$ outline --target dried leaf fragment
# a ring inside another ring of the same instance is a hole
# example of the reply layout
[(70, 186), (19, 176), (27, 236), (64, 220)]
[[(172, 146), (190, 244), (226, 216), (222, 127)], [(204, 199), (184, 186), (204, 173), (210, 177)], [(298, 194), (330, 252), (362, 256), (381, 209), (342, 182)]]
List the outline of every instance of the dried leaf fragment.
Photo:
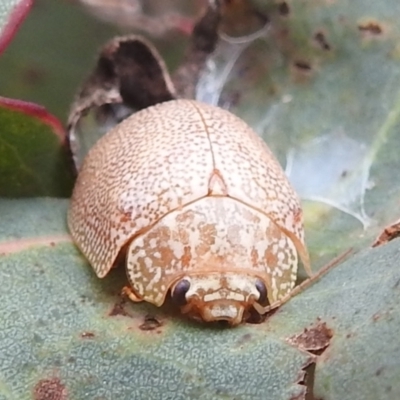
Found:
[(400, 237), (400, 219), (395, 222), (384, 229), (382, 233), (380, 234), (372, 245), (372, 247), (375, 247), (386, 244), (390, 241), (399, 237)]
[(190, 43), (181, 67), (177, 70), (172, 80), (162, 57), (153, 45), (141, 36), (129, 35), (114, 38), (107, 43), (101, 51), (94, 69), (89, 78), (85, 81), (72, 106), (68, 120), (68, 131), (69, 143), (76, 170), (80, 168), (81, 163), (88, 151), (100, 137), (120, 122), (135, 112), (156, 104), (182, 97), (194, 98), (196, 83), (209, 55), (214, 51), (218, 38), (218, 30), (220, 19), (220, 1), (209, 2), (207, 10), (194, 27)]
[(293, 335), (285, 340), (290, 344), (302, 350), (310, 352), (314, 354), (319, 354), (327, 348), (330, 344), (330, 340), (333, 336), (333, 331), (329, 328), (325, 322), (318, 321), (317, 324), (309, 328), (305, 328), (303, 332), (297, 335)]
[[(72, 106), (68, 120), (68, 131), (70, 145), (76, 167), (78, 170), (82, 160), (90, 148), (103, 134), (134, 112), (158, 103), (174, 99), (175, 91), (164, 62), (162, 58), (152, 44), (139, 36), (130, 35), (112, 39), (104, 47), (99, 55), (95, 69), (83, 85)], [(83, 118), (91, 111), (93, 111), (93, 120), (83, 128)]]

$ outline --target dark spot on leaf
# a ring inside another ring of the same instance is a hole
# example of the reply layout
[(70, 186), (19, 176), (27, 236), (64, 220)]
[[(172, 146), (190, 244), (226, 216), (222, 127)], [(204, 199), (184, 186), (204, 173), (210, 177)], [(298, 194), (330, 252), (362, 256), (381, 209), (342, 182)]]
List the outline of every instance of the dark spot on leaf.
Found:
[(111, 316), (124, 316), (131, 317), (131, 315), (126, 311), (124, 307), (126, 303), (126, 301), (123, 297), (122, 299), (120, 299), (116, 302), (111, 310), (108, 315)]
[(33, 395), (34, 400), (67, 400), (67, 391), (65, 387), (58, 378), (52, 378), (50, 379), (45, 379), (41, 380), (35, 385)]
[(400, 279), (398, 280), (396, 280), (398, 281), (394, 284), (393, 289), (397, 289), (400, 285)]
[(382, 32), (383, 31), (381, 26), (376, 22), (371, 21), (366, 23), (358, 25), (358, 29), (363, 32), (367, 32), (374, 35), (380, 35)]
[(278, 8), (278, 12), (279, 10), (280, 15), (286, 16), (290, 13), (290, 9), (288, 3), (286, 1), (282, 1), (284, 2), (279, 3)]
[(83, 332), (82, 332), (80, 336), (84, 339), (93, 338), (95, 337), (95, 334), (93, 332), (85, 331)]
[(82, 295), (78, 296), (80, 297), (81, 303), (85, 304), (84, 303), (86, 302), (87, 298), (86, 296)]
[(287, 339), (288, 343), (302, 350), (304, 350), (316, 355), (320, 355), (330, 344), (330, 340), (333, 336), (333, 331), (329, 328), (328, 328), (326, 323), (319, 322), (310, 328), (305, 328), (301, 334), (295, 335)]
[(294, 66), (298, 69), (304, 71), (310, 71), (312, 68), (310, 64), (308, 62), (299, 60), (294, 62)]
[(76, 358), (72, 356), (68, 358), (67, 361), (69, 363), (75, 363), (76, 362)]
[(164, 324), (155, 317), (150, 315), (146, 315), (144, 319), (143, 325), (142, 323), (138, 328), (144, 331), (151, 331), (156, 329), (162, 326)]
[(380, 376), (384, 370), (384, 369), (383, 365), (382, 367), (378, 368), (375, 373), (376, 376)]
[(321, 32), (317, 32), (314, 36), (314, 38), (317, 43), (322, 49), (327, 51), (331, 50), (331, 46), (328, 42), (324, 33), (320, 31)]
[(39, 67), (35, 66), (30, 66), (25, 69), (24, 69), (22, 73), (22, 77), (21, 77), (25, 84), (32, 86), (35, 85), (42, 83), (46, 75), (45, 71)]

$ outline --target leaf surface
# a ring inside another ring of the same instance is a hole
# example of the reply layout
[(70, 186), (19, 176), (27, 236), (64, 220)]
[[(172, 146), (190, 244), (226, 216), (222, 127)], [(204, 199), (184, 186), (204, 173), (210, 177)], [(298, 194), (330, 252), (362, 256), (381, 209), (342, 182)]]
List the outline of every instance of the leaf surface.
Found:
[[(123, 303), (119, 293), (126, 280), (123, 268), (116, 268), (103, 280), (99, 280), (70, 241), (65, 225), (66, 201), (54, 199), (0, 200), (0, 281), (2, 286), (0, 309), (0, 395), (7, 399), (44, 399), (36, 393), (52, 389), (65, 394), (65, 399), (95, 398), (110, 399), (152, 398), (157, 399), (245, 399), (264, 398), (283, 399), (304, 398), (306, 387), (298, 383), (305, 377), (303, 369), (314, 360), (314, 356), (289, 344), (289, 338), (316, 324), (326, 323), (333, 333), (329, 347), (317, 361), (315, 377), (315, 391), (322, 399), (353, 399), (355, 393), (365, 400), (394, 399), (399, 397), (400, 352), (396, 332), (400, 327), (400, 312), (397, 305), (400, 300), (400, 274), (397, 263), (400, 253), (399, 240), (372, 250), (367, 250), (333, 270), (308, 290), (295, 298), (260, 325), (246, 324), (234, 329), (196, 324), (183, 319), (167, 306), (160, 309), (147, 304)], [(382, 396), (390, 386), (390, 397)]]
[(49, 114), (44, 108), (31, 103), (0, 97), (0, 160), (0, 196), (5, 197), (47, 196), (66, 197), (70, 195), (73, 183), (72, 166), (66, 147), (66, 136), (63, 128), (56, 118)]

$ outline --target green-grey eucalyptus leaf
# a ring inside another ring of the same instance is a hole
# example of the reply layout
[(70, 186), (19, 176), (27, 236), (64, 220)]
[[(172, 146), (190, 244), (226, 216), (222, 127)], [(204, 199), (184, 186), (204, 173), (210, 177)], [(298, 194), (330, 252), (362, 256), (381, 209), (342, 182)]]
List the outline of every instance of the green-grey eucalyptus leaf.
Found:
[[(65, 219), (67, 201), (54, 199), (33, 199), (29, 200), (0, 200), (0, 280), (2, 289), (0, 293), (0, 395), (7, 399), (45, 399), (43, 393), (54, 393), (62, 399), (243, 399), (266, 398), (286, 400), (305, 397), (306, 387), (300, 383), (304, 377), (304, 369), (316, 359), (315, 385), (314, 392), (317, 398), (340, 400), (359, 398), (366, 400), (397, 400), (400, 395), (400, 348), (396, 333), (400, 328), (400, 274), (398, 266), (400, 248), (398, 240), (372, 250), (366, 250), (333, 270), (309, 289), (296, 297), (261, 324), (246, 324), (233, 329), (192, 323), (165, 307), (159, 309), (147, 304), (123, 303), (119, 293), (126, 280), (123, 268), (116, 268), (103, 280), (97, 279), (93, 271), (71, 242), (66, 230)], [(290, 344), (290, 338), (324, 322), (333, 335), (321, 357), (317, 357)]]

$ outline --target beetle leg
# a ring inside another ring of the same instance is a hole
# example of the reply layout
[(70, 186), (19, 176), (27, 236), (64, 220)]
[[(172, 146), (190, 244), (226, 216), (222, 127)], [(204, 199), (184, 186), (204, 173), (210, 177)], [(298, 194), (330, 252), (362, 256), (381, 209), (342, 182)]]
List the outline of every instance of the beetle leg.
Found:
[(121, 294), (128, 297), (131, 301), (136, 302), (141, 302), (144, 300), (138, 296), (133, 290), (131, 287), (127, 286), (126, 286), (122, 289), (122, 293)]
[(349, 249), (334, 259), (323, 267), (317, 272), (310, 277), (305, 280), (286, 295), (272, 304), (264, 307), (257, 303), (253, 304), (255, 309), (260, 315), (265, 314), (276, 308), (280, 307), (292, 298), (303, 291), (316, 281), (319, 279), (342, 261), (351, 253), (352, 249)]

